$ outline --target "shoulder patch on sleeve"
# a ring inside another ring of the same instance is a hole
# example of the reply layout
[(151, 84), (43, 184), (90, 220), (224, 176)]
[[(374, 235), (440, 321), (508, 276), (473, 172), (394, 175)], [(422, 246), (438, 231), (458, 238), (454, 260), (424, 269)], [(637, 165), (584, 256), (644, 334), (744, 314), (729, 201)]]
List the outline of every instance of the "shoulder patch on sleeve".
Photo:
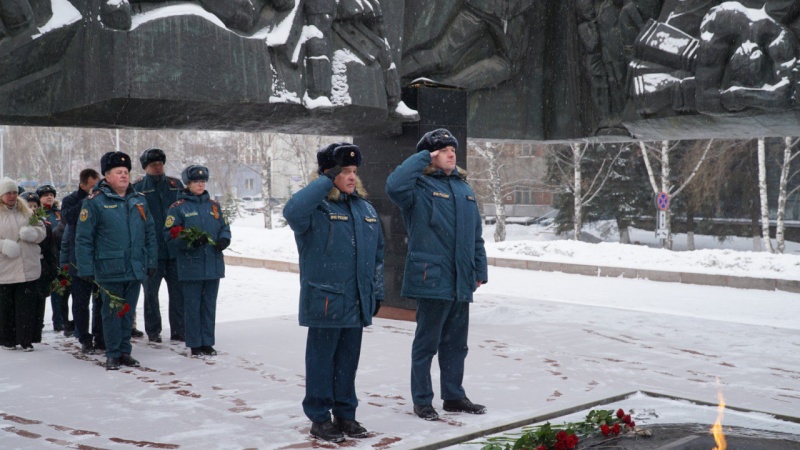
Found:
[(175, 217), (172, 215), (168, 215), (165, 222), (165, 227), (170, 228), (174, 225), (175, 221)]
[(89, 214), (88, 209), (84, 208), (83, 208), (80, 213), (79, 220), (82, 221), (82, 222), (87, 220), (89, 216)]

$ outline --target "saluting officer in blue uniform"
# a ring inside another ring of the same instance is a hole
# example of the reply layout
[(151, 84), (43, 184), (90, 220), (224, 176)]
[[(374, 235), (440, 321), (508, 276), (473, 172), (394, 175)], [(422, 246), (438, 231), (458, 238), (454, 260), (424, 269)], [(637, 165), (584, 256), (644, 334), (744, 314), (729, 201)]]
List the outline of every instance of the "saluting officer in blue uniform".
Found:
[[(153, 274), (157, 267), (157, 247), (153, 218), (148, 209), (144, 195), (135, 192), (129, 183), (130, 157), (123, 152), (107, 152), (101, 159), (101, 171), (104, 176), (93, 189), (91, 195), (84, 200), (76, 228), (75, 249), (79, 276), (88, 281), (94, 280), (101, 286), (103, 329), (107, 357), (106, 370), (118, 370), (121, 364), (135, 367), (140, 363), (131, 356), (131, 333), (134, 315), (142, 281), (147, 274)], [(109, 293), (121, 297), (130, 309), (112, 308)]]
[[(218, 354), (213, 347), (215, 343), (215, 321), (216, 303), (220, 280), (226, 274), (222, 251), (230, 245), (231, 233), (219, 203), (211, 199), (205, 187), (210, 175), (206, 166), (191, 165), (184, 169), (181, 175), (186, 188), (178, 194), (178, 200), (168, 210), (162, 234), (171, 252), (177, 256), (178, 277), (180, 281), (184, 300), (185, 344), (190, 348), (192, 357)], [(181, 228), (188, 229), (196, 227), (198, 231), (206, 233), (192, 243), (177, 236)]]
[(462, 385), (465, 359), (468, 351), (467, 343), (469, 308), (475, 290), (488, 281), (487, 266), (480, 215), (474, 193), (464, 179), (465, 175), (456, 165), (457, 140), (448, 130), (438, 129), (425, 134), (417, 145), (417, 153), (405, 160), (387, 179), (386, 191), (391, 200), (400, 207), (409, 237), (407, 258), (401, 295), (416, 300), (417, 308), (416, 316), (417, 326), (412, 348), (411, 387), (415, 414), (426, 420), (438, 420), (438, 414), (432, 406), (433, 394), (430, 372), (432, 358), (437, 352), (441, 374), (441, 395), (444, 411), (483, 414), (486, 407), (472, 403), (467, 397)]
[(299, 254), (301, 292), (299, 306), (299, 325), (308, 327), (306, 350), (306, 393), (303, 402), (304, 412), (312, 422), (311, 435), (332, 442), (343, 442), (344, 434), (356, 438), (366, 437), (369, 432), (354, 419), (358, 402), (355, 390), (355, 377), (360, 355), (363, 327), (370, 326), (384, 296), (384, 240), (378, 215), (370, 203), (365, 200), (365, 193), (357, 176), (357, 169), (361, 162), (361, 155), (357, 146), (347, 143), (334, 143), (320, 150), (317, 155), (319, 177), (295, 194), (287, 203), (283, 212), (287, 222), (294, 232)]
[(183, 185), (179, 179), (167, 176), (164, 171), (166, 156), (162, 149), (152, 148), (144, 151), (140, 157), (140, 162), (147, 175), (133, 183), (134, 190), (145, 195), (147, 203), (157, 228), (156, 239), (158, 243), (158, 268), (154, 275), (146, 278), (144, 285), (144, 316), (145, 330), (150, 342), (161, 343), (162, 321), (160, 311), (159, 291), (162, 279), (165, 279), (168, 287), (170, 336), (171, 340), (184, 341), (183, 298), (177, 273), (176, 255), (169, 251), (160, 228), (164, 222), (167, 209), (177, 201), (179, 192), (183, 189)]

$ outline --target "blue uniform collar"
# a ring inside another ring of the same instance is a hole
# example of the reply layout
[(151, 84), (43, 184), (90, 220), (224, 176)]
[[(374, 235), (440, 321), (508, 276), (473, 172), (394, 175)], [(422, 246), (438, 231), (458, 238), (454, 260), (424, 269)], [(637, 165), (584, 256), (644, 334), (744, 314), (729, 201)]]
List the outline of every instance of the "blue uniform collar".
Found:
[(104, 177), (93, 189), (93, 191), (99, 191), (103, 192), (106, 196), (118, 198), (123, 199), (127, 197), (136, 193), (131, 184), (129, 184), (124, 197), (116, 193), (116, 191), (111, 188), (106, 181)]
[(187, 190), (182, 190), (179, 195), (179, 199), (184, 199), (188, 201), (199, 202), (206, 201), (210, 199), (210, 195), (207, 190), (198, 196), (193, 194)]

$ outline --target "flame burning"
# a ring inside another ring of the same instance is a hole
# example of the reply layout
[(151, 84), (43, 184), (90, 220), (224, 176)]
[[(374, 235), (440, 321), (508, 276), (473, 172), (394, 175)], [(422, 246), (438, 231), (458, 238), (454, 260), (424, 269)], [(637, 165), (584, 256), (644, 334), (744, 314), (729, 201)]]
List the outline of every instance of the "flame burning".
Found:
[(725, 404), (721, 389), (718, 392), (718, 400), (719, 400), (717, 420), (711, 429), (711, 434), (713, 435), (716, 445), (718, 445), (711, 450), (726, 450), (727, 446), (725, 437), (722, 428), (722, 419), (724, 414)]

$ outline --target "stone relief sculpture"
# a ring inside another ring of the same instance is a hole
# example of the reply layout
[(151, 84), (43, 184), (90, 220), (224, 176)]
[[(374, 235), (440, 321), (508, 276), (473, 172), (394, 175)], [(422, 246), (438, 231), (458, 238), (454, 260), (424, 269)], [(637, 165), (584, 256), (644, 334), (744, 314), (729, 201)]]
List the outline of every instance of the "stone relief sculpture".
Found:
[[(68, 78), (78, 72), (56, 62), (68, 53), (93, 60), (91, 64), (108, 63), (124, 71), (112, 83), (101, 74), (91, 74), (112, 97), (117, 92), (127, 92), (135, 98), (157, 101), (170, 82), (176, 84), (170, 97), (178, 100), (207, 101), (218, 91), (219, 100), (209, 105), (209, 110), (226, 108), (215, 104), (231, 101), (236, 108), (254, 110), (268, 104), (301, 104), (308, 110), (327, 110), (349, 106), (385, 109), (390, 120), (418, 121), (418, 113), (405, 106), (400, 98), (400, 81), (387, 34), (380, 0), (77, 0), (1, 0), (0, 7), (0, 90), (9, 89), (16, 77), (25, 80), (50, 79), (49, 83), (30, 84), (31, 93), (16, 88), (15, 94), (21, 98), (42, 98), (28, 105), (9, 98), (5, 110), (37, 109), (61, 106), (45, 100), (43, 87), (53, 94), (66, 86), (57, 79)], [(5, 58), (11, 52), (24, 57), (51, 58), (32, 66)], [(196, 73), (198, 66), (220, 74), (219, 80)], [(334, 68), (334, 51), (351, 55)], [(69, 20), (51, 20), (55, 4)], [(380, 123), (380, 114), (369, 113), (370, 122)], [(84, 105), (85, 101), (73, 98), (74, 92), (67, 95), (69, 101)], [(347, 95), (332, 96), (332, 84)], [(273, 116), (288, 123), (297, 112), (289, 116)], [(132, 71), (124, 69), (131, 57)], [(223, 64), (219, 69), (208, 68), (212, 64)], [(121, 89), (118, 83), (130, 83), (129, 87)], [(44, 52), (40, 48), (59, 49)], [(243, 54), (230, 53), (234, 48)]]
[(332, 41), (335, 33), (360, 57), (370, 63), (377, 63), (382, 67), (388, 109), (391, 116), (406, 121), (420, 120), (418, 114), (405, 106), (401, 99), (400, 78), (391, 54), (391, 47), (386, 37), (383, 13), (379, 0), (303, 0), (303, 9), (306, 19), (307, 32), (305, 65), (306, 83), (306, 93), (302, 101), (307, 107), (328, 109), (334, 106), (331, 102), (333, 63)]
[[(510, 79), (518, 70), (521, 59), (525, 57), (528, 47), (529, 30), (524, 15), (536, 0), (466, 0), (440, 36), (428, 44), (404, 53), (402, 64), (402, 74), (404, 79), (411, 80), (418, 77), (430, 78), (442, 83), (473, 90), (493, 87)], [(489, 49), (481, 41), (487, 38), (491, 40), (493, 48)]]
[[(208, 11), (220, 18), (224, 24), (230, 28), (246, 33), (252, 31), (258, 19), (262, 9), (269, 3), (277, 11), (286, 11), (294, 6), (294, 0), (228, 0), (224, 1), (212, 0), (197, 0), (196, 2)], [(134, 7), (145, 4), (164, 3), (169, 0), (103, 0), (101, 6), (100, 17), (103, 23), (108, 27), (120, 30), (130, 30), (132, 23), (132, 17), (134, 13)]]
[[(745, 0), (733, 1), (705, 0), (667, 0), (661, 5), (656, 1), (608, 0), (604, 1), (580, 0), (578, 12), (579, 32), (591, 78), (592, 96), (598, 115), (608, 122), (615, 122), (624, 108), (616, 102), (621, 97), (614, 94), (614, 86), (624, 86), (623, 97), (643, 117), (698, 113), (712, 115), (728, 115), (787, 110), (797, 107), (800, 46), (800, 2), (793, 0)], [(617, 67), (603, 58), (607, 55), (623, 55), (627, 61), (622, 82)], [(612, 19), (618, 10), (618, 20), (601, 23), (601, 12), (610, 10)], [(608, 3), (616, 3), (616, 8), (609, 8)], [(620, 41), (624, 49), (620, 53)]]
[(0, 4), (0, 40), (5, 36), (15, 36), (29, 29), (34, 26), (43, 26), (52, 16), (53, 12), (50, 0), (3, 0)]

